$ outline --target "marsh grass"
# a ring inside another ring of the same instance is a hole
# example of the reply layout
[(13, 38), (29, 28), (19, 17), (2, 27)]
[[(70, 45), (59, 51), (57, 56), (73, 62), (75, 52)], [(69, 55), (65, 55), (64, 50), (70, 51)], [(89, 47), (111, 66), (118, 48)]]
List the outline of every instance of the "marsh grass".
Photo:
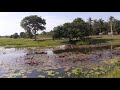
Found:
[(37, 41), (34, 41), (34, 39), (28, 39), (20, 38), (16, 39), (10, 38), (0, 38), (0, 46), (13, 47), (40, 47), (38, 46), (43, 47), (52, 47), (62, 45), (69, 44), (84, 45), (90, 45), (103, 44), (116, 45), (120, 45), (120, 35), (114, 35), (111, 39), (111, 37), (107, 35), (104, 35), (100, 37), (96, 36), (90, 36), (90, 38), (88, 38), (81, 40), (73, 41), (71, 41), (75, 43), (68, 42), (70, 41), (66, 39), (56, 40), (52, 40), (52, 38), (50, 37), (38, 37)]
[(18, 39), (4, 38), (0, 38), (0, 46), (11, 47), (40, 47), (38, 46), (43, 47), (51, 47), (55, 46), (62, 45), (61, 42), (64, 40), (55, 40), (55, 41), (48, 39), (50, 40), (46, 39), (48, 40), (41, 40), (35, 41), (32, 39), (24, 39), (20, 38)]

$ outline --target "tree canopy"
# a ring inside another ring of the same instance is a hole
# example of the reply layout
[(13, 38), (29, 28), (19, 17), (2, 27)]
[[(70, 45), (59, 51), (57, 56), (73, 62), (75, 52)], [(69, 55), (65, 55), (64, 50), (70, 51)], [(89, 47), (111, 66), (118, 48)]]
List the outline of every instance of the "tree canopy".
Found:
[(31, 36), (31, 32), (35, 37), (35, 41), (36, 39), (36, 35), (38, 30), (43, 30), (47, 28), (45, 28), (46, 22), (46, 20), (42, 18), (37, 16), (38, 15), (30, 15), (32, 16), (28, 16), (24, 18), (23, 17), (23, 21), (22, 19), (20, 24), (22, 28), (23, 27), (24, 28), (26, 32), (28, 32), (29, 37), (31, 37), (30, 34)]

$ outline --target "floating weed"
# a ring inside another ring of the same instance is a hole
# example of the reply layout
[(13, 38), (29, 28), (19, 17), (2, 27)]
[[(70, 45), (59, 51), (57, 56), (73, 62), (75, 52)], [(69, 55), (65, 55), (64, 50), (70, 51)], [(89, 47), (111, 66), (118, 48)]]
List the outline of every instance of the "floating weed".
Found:
[(10, 70), (10, 73), (15, 73), (16, 70)]
[(20, 73), (25, 73), (27, 71), (25, 70), (20, 70)]
[(45, 76), (41, 75), (39, 75), (38, 78), (45, 78)]
[(16, 73), (16, 76), (21, 76), (21, 73)]
[(64, 78), (62, 77), (57, 77), (60, 78)]
[(67, 71), (71, 68), (69, 67), (67, 67), (63, 70), (66, 71)]
[(28, 70), (27, 73), (30, 73), (28, 74), (32, 73), (32, 70)]
[(73, 75), (74, 74), (78, 74), (78, 72), (79, 68), (76, 68), (72, 70)]
[(21, 76), (23, 76), (25, 75), (21, 73)]
[(55, 74), (59, 74), (59, 72), (55, 72)]
[(55, 69), (59, 69), (56, 67), (52, 68)]
[(22, 76), (22, 78), (27, 78), (27, 76)]
[(48, 70), (49, 68), (50, 67), (45, 67), (44, 70)]
[(67, 72), (67, 76), (70, 77), (71, 73), (69, 72)]
[(21, 73), (16, 73), (14, 74), (10, 74), (12, 78), (16, 78), (17, 76), (21, 76)]
[(76, 67), (71, 67), (74, 69)]
[(14, 78), (17, 77), (13, 74), (9, 74), (7, 78)]
[(93, 70), (97, 70), (99, 68), (97, 67), (93, 67)]
[(46, 72), (48, 72), (48, 75), (52, 76), (56, 75), (51, 73), (55, 72), (51, 70)]
[(7, 74), (2, 75), (5, 77), (9, 77), (9, 75)]
[(104, 71), (106, 69), (104, 67), (100, 67), (99, 70)]
[(63, 68), (60, 66), (58, 66), (57, 69), (59, 68)]
[(105, 74), (105, 72), (103, 71), (101, 71), (101, 74)]
[(97, 73), (97, 75), (101, 73), (99, 72), (95, 72), (96, 75)]
[(88, 73), (93, 73), (95, 71), (92, 70)]
[(35, 70), (38, 72), (39, 72), (43, 71), (40, 69)]

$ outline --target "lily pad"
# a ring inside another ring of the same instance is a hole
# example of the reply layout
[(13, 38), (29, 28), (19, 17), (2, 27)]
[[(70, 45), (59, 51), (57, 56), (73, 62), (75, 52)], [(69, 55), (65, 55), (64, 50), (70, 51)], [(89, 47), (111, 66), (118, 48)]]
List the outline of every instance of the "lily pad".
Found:
[(46, 72), (48, 72), (48, 75), (53, 76), (55, 75), (51, 73), (55, 72), (51, 70)]
[(38, 72), (39, 72), (43, 71), (40, 69), (35, 70)]
[(68, 77), (70, 77), (71, 73), (69, 72), (67, 72)]
[(20, 70), (20, 73), (25, 73), (27, 71), (25, 70)]
[(38, 78), (45, 78), (45, 76), (41, 75), (39, 75)]
[(32, 71), (30, 70), (28, 70), (27, 73), (32, 73)]
[(27, 78), (27, 76), (22, 76), (23, 78)]
[(74, 74), (78, 74), (78, 70), (80, 69), (76, 68), (72, 70), (73, 75)]
[(66, 71), (67, 71), (71, 68), (69, 67), (67, 67), (63, 70)]
[(54, 73), (57, 74), (59, 74), (59, 72)]
[(57, 77), (60, 78), (64, 78), (62, 77)]

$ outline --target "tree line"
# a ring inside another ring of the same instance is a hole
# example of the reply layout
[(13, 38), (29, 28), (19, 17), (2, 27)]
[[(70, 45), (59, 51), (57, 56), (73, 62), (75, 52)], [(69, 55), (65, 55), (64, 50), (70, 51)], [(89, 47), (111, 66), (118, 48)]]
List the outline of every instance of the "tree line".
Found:
[[(77, 17), (79, 18), (75, 18), (72, 22), (67, 22), (62, 25), (59, 25), (55, 27), (50, 32), (46, 32), (44, 30), (41, 34), (41, 35), (52, 36), (53, 39), (60, 39), (62, 38), (69, 39), (69, 41), (76, 40), (80, 40), (89, 36), (94, 35), (99, 35), (116, 34), (120, 34), (120, 20), (116, 19), (112, 16), (110, 16), (107, 21), (106, 21), (102, 19), (103, 18), (97, 19), (88, 18), (87, 21), (83, 20), (84, 19)], [(20, 25), (23, 29), (24, 27), (25, 32), (20, 32), (20, 34), (16, 33), (12, 35), (11, 34), (11, 38), (19, 38), (17, 37), (26, 38), (34, 38), (36, 40), (37, 31), (42, 30), (40, 31), (47, 29), (45, 28), (46, 22), (46, 20), (42, 18), (37, 16), (38, 15), (30, 15), (32, 16), (28, 16), (22, 19), (24, 20), (21, 20)]]
[(12, 35), (11, 34), (11, 38), (19, 38), (17, 37), (26, 38), (34, 38), (36, 40), (37, 31), (41, 30), (41, 31), (47, 28), (45, 28), (46, 22), (46, 20), (41, 17), (40, 17), (36, 15), (30, 15), (32, 16), (27, 16), (21, 20), (20, 25), (25, 31), (26, 32), (20, 32), (20, 35), (17, 34), (19, 33), (16, 33)]
[(53, 28), (53, 39), (58, 38), (69, 38), (69, 41), (74, 40), (79, 40), (83, 38), (87, 37), (91, 35), (103, 35), (112, 34), (110, 35), (116, 34), (120, 34), (120, 20), (115, 19), (113, 16), (110, 16), (107, 21), (106, 21), (102, 19), (98, 19), (98, 20), (96, 19), (92, 20), (94, 19), (90, 18), (86, 21), (85, 21), (81, 18), (77, 18), (72, 21), (73, 22), (64, 23), (63, 25), (59, 25), (59, 26)]

